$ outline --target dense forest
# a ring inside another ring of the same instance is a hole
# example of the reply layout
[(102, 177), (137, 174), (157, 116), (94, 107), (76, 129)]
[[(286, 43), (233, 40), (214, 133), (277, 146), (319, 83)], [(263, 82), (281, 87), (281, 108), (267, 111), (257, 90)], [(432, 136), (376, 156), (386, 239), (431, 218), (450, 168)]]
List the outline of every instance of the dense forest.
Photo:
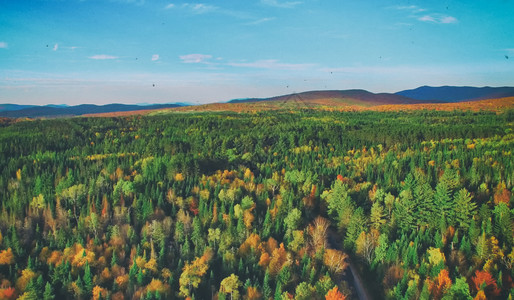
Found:
[(349, 262), (356, 266), (369, 293), (376, 299), (511, 299), (514, 294), (514, 198), (512, 194), (514, 186), (514, 113), (444, 111), (334, 112), (300, 109), (295, 111), (179, 113), (105, 118), (69, 118), (46, 120), (2, 120), (0, 127), (0, 299), (242, 299), (351, 299), (357, 297), (347, 275)]

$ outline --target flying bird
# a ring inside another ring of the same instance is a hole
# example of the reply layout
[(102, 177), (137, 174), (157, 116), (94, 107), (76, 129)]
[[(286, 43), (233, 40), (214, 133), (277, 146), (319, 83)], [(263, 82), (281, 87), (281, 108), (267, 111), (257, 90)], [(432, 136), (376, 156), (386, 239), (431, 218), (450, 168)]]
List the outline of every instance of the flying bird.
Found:
[(509, 59), (509, 56), (507, 55), (504, 56), (506, 57), (504, 58)]

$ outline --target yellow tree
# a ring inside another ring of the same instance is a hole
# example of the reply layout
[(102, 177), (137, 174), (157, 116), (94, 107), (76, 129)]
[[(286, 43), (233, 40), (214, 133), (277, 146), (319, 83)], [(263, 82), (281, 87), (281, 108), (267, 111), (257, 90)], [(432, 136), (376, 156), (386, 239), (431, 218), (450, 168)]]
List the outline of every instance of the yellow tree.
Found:
[(323, 257), (323, 261), (324, 263), (331, 272), (335, 274), (340, 274), (344, 271), (347, 266), (346, 258), (348, 257), (346, 254), (338, 250), (332, 249), (326, 249)]
[(239, 299), (239, 290), (238, 290), (241, 285), (241, 283), (238, 276), (233, 274), (232, 274), (228, 277), (227, 277), (221, 281), (220, 286), (220, 292), (227, 294), (230, 294), (231, 298), (231, 300), (235, 299)]
[(185, 297), (191, 297), (191, 288), (197, 288), (200, 283), (202, 279), (203, 275), (205, 275), (208, 269), (208, 262), (212, 256), (211, 250), (208, 247), (202, 256), (203, 257), (197, 258), (191, 263), (186, 263), (184, 267), (179, 279), (179, 294)]
[(14, 263), (14, 256), (11, 248), (6, 249), (8, 250), (4, 250), (0, 252), (0, 265), (9, 265)]

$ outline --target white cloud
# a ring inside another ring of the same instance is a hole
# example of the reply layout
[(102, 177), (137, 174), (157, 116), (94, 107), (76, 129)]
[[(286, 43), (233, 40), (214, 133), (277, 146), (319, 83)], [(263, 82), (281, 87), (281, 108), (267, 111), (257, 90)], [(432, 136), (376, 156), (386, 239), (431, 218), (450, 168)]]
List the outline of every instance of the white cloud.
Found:
[(250, 62), (228, 63), (227, 65), (235, 67), (239, 67), (254, 68), (263, 69), (284, 70), (303, 70), (308, 68), (314, 66), (313, 64), (296, 64), (282, 63), (277, 60), (273, 59), (267, 60), (258, 60), (254, 62)]
[(259, 19), (252, 22), (246, 23), (246, 25), (256, 25), (267, 22), (274, 20), (276, 19), (274, 18), (261, 18), (263, 19)]
[(169, 5), (165, 6), (165, 9), (170, 9), (175, 7), (175, 4), (167, 4)]
[[(443, 24), (450, 24), (459, 22), (455, 17), (437, 13), (426, 13), (428, 10), (424, 8), (421, 8), (415, 5), (409, 5), (405, 6), (393, 6), (389, 8), (407, 12), (411, 14), (410, 17), (418, 20), (419, 21), (432, 23)], [(422, 16), (421, 13), (425, 13)]]
[(457, 23), (457, 19), (455, 17), (449, 16), (445, 16), (440, 19), (440, 21), (441, 23), (446, 24)]
[(116, 59), (119, 57), (115, 56), (114, 56), (102, 54), (100, 55), (96, 55), (88, 57), (91, 59), (98, 60), (107, 60)]
[(179, 56), (183, 63), (208, 63), (205, 61), (212, 58), (212, 55), (197, 54), (187, 54), (189, 55), (185, 55)]
[(160, 56), (158, 54), (154, 54), (154, 56), (153, 54), (151, 60), (154, 61), (155, 61), (159, 60)]
[(8, 48), (8, 44), (5, 42), (0, 42), (0, 48), (7, 49)]
[(204, 4), (200, 3), (186, 3), (181, 6), (184, 8), (190, 9), (193, 13), (198, 14), (202, 14), (206, 13), (211, 12), (218, 9), (218, 7), (211, 5)]
[(56, 43), (53, 48), (53, 51), (57, 51), (59, 46), (58, 45), (57, 43)]
[(262, 4), (274, 7), (285, 8), (293, 8), (298, 5), (303, 3), (300, 1), (292, 1), (280, 2), (276, 0), (261, 0), (261, 2)]
[(436, 22), (436, 21), (433, 17), (429, 15), (426, 15), (418, 18), (419, 21), (428, 22)]
[(438, 14), (428, 14), (430, 15), (425, 15), (417, 18), (417, 20), (424, 22), (428, 22), (442, 24), (448, 24), (457, 23), (458, 21), (455, 17), (451, 16), (444, 15)]

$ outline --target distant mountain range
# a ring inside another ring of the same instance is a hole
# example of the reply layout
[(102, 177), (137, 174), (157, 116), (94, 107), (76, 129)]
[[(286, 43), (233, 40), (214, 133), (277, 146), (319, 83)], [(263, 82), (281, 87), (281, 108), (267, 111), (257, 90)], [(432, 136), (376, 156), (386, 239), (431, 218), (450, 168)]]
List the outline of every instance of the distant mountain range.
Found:
[(407, 104), (426, 103), (426, 101), (422, 101), (405, 97), (401, 95), (386, 93), (377, 93), (377, 94), (364, 90), (354, 89), (356, 90), (339, 90), (317, 91), (311, 91), (286, 95), (267, 98), (260, 98), (238, 99), (229, 101), (229, 103), (242, 103), (263, 102), (267, 101), (276, 102), (297, 102), (298, 104), (305, 103), (306, 105), (311, 104), (343, 106), (347, 106), (351, 105), (358, 106), (366, 106), (364, 107), (388, 104)]
[(413, 99), (432, 102), (433, 100), (448, 102), (455, 102), (468, 101), (503, 98), (508, 97), (514, 97), (514, 87), (463, 87), (447, 86), (437, 87), (423, 86), (415, 89), (400, 91), (395, 94), (403, 96)]
[(111, 104), (103, 105), (84, 104), (75, 106), (62, 106), (58, 105), (36, 106), (9, 104), (0, 104), (0, 117), (9, 117), (13, 118), (28, 117), (30, 118), (45, 117), (80, 116), (86, 114), (108, 113), (115, 112), (135, 111), (144, 110), (151, 110), (178, 107), (182, 105), (176, 104), (164, 104), (142, 105)]
[[(0, 112), (5, 111), (14, 111), (28, 108), (37, 107), (36, 105), (27, 105), (9, 104), (0, 104)], [(44, 106), (48, 107), (67, 107), (67, 105), (56, 105), (51, 104), (47, 105)]]
[[(267, 98), (253, 98), (232, 100), (225, 103), (209, 104), (211, 109), (213, 106), (251, 103), (267, 105), (268, 101), (272, 105), (279, 107), (290, 105), (295, 107), (314, 106), (359, 107), (363, 108), (384, 105), (429, 104), (452, 103), (457, 102), (514, 97), (514, 87), (459, 87), (449, 86), (435, 87), (423, 86), (415, 89), (402, 91), (395, 93), (372, 93), (368, 91), (356, 89), (352, 90), (311, 91)], [(14, 118), (27, 117), (31, 118), (46, 117), (78, 116), (83, 115), (151, 110), (188, 106), (187, 102), (173, 104), (133, 105), (118, 104), (98, 105), (85, 104), (75, 106), (57, 105), (36, 106), (30, 105), (0, 104), (0, 117), (7, 117)], [(201, 109), (203, 105), (194, 107)]]

